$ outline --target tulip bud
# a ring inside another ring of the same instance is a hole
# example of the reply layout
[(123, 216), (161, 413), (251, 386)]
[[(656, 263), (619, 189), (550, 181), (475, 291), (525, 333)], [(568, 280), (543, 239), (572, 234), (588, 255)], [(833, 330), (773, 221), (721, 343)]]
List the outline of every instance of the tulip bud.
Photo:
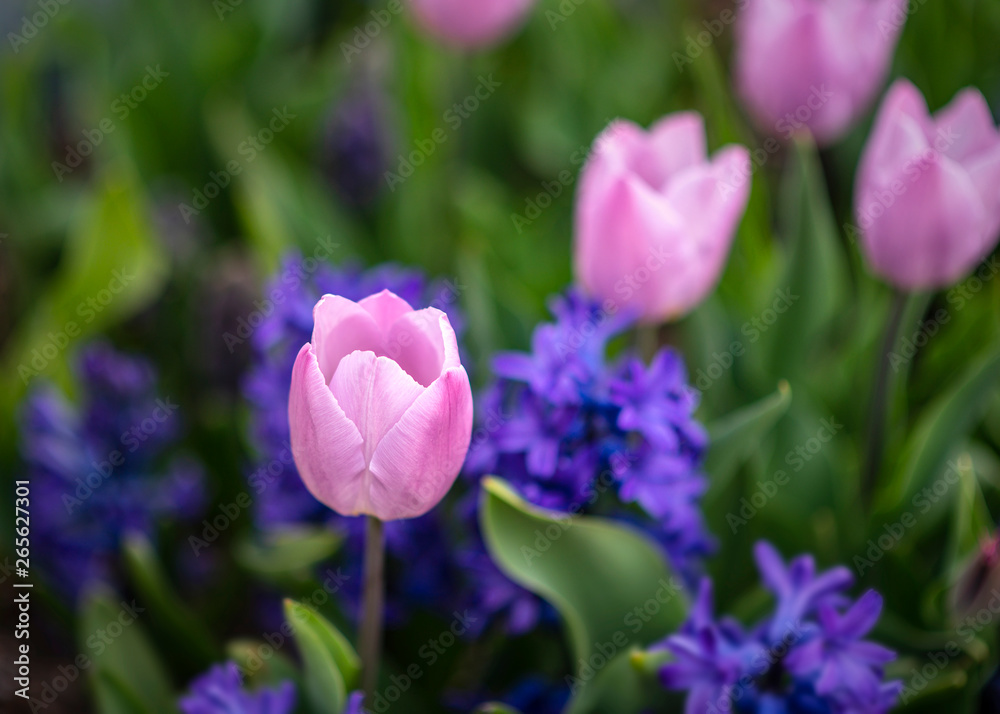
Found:
[(428, 33), (451, 45), (466, 49), (473, 49), (493, 44), (514, 31), (522, 22), (536, 0), (411, 0), (412, 8), (417, 23)]
[(787, 139), (806, 128), (819, 144), (828, 144), (846, 131), (867, 108), (884, 81), (906, 14), (906, 0), (754, 0), (741, 6), (735, 29), (734, 52), (736, 86), (750, 113), (763, 130)]
[(594, 297), (634, 312), (642, 322), (653, 323), (675, 319), (687, 313), (708, 295), (718, 281), (739, 222), (745, 210), (750, 192), (750, 160), (746, 148), (735, 145), (725, 147), (708, 159), (702, 116), (691, 111), (668, 115), (646, 131), (631, 122), (616, 120), (599, 136), (583, 171), (576, 201), (574, 267), (577, 281)]
[(1000, 537), (994, 535), (981, 542), (978, 551), (964, 568), (956, 583), (949, 594), (949, 604), (954, 617), (958, 620), (969, 616), (989, 607), (992, 601), (994, 607), (1000, 606)]
[(326, 295), (315, 305), (312, 341), (301, 348), (293, 368), (289, 404), (289, 417), (292, 452), (303, 482), (316, 498), (343, 516), (368, 514), (383, 520), (414, 518), (427, 512), (443, 498), (460, 470), (470, 443), (472, 419), (472, 394), (467, 374), (461, 363), (455, 334), (445, 314), (434, 308), (415, 310), (404, 300), (386, 290), (355, 303), (340, 296)]
[(964, 90), (946, 107), (931, 118), (921, 93), (906, 80), (899, 80), (891, 87), (879, 111), (873, 130), (862, 153), (855, 189), (855, 212), (862, 239), (862, 247), (873, 272), (899, 288), (913, 290), (947, 287), (962, 278), (995, 247), (1000, 233), (1000, 136), (983, 96), (973, 88)]

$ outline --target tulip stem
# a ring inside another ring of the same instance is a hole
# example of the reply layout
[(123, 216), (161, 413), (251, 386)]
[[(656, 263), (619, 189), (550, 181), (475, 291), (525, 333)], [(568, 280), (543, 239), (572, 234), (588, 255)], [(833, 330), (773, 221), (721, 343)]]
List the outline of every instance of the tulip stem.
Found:
[(640, 325), (636, 331), (636, 347), (640, 356), (647, 364), (651, 362), (659, 346), (659, 325)]
[(868, 435), (861, 489), (863, 502), (870, 506), (883, 457), (888, 401), (889, 374), (890, 358), (898, 339), (907, 302), (907, 294), (899, 290), (895, 290), (879, 355), (879, 362), (872, 392), (869, 412)]
[(384, 558), (385, 542), (383, 521), (373, 516), (367, 516), (364, 563), (363, 618), (359, 635), (362, 679), (362, 683), (366, 701), (372, 705), (377, 685), (382, 633), (384, 602)]

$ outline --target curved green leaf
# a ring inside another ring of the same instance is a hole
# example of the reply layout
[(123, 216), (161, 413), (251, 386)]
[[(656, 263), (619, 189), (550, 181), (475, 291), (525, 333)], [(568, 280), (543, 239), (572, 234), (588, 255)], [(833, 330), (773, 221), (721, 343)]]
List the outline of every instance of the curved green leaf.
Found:
[(286, 599), (284, 605), (286, 620), (292, 628), (305, 665), (305, 687), (311, 710), (317, 713), (341, 714), (345, 706), (348, 691), (354, 688), (360, 671), (360, 659), (346, 638), (327, 620), (309, 606)]
[(134, 601), (118, 601), (112, 592), (103, 588), (96, 588), (85, 595), (81, 611), (79, 635), (82, 650), (92, 659), (91, 675), (95, 682), (95, 690), (101, 705), (107, 700), (109, 709), (101, 707), (100, 711), (135, 712), (140, 702), (143, 711), (169, 714), (176, 711), (175, 697), (168, 676), (138, 619), (145, 610)]
[[(503, 480), (487, 477), (483, 482), (480, 516), (483, 535), (494, 562), (513, 580), (552, 603), (564, 619), (572, 649), (576, 674), (571, 686), (586, 702), (602, 700), (597, 691), (608, 678), (600, 676), (619, 655), (629, 652), (634, 645), (648, 644), (677, 629), (686, 616), (687, 603), (681, 583), (670, 571), (658, 546), (634, 528), (611, 520), (544, 511), (527, 503)], [(572, 708), (582, 713), (587, 708)]]
[(982, 417), (1000, 379), (1000, 349), (993, 347), (988, 353), (975, 361), (959, 379), (925, 410), (904, 446), (898, 462), (900, 466), (877, 491), (876, 511), (888, 514), (910, 502), (916, 493), (943, 473), (949, 458), (964, 442), (971, 429)]
[(312, 567), (331, 558), (343, 543), (343, 536), (327, 528), (319, 527), (302, 527), (285, 529), (265, 534), (254, 540), (242, 541), (235, 549), (236, 558), (241, 565), (256, 574), (269, 579), (297, 578), (308, 573)]

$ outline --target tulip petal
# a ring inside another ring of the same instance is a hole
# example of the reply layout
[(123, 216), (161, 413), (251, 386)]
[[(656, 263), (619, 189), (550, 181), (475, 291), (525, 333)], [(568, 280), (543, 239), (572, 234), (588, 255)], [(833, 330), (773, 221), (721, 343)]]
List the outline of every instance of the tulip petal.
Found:
[(444, 370), (460, 365), (456, 336), (445, 313), (435, 308), (425, 308), (402, 316), (391, 327), (386, 337), (387, 354), (392, 358), (421, 385), (428, 386), (441, 375)]
[(385, 436), (375, 450), (369, 466), (372, 475), (371, 502), (374, 514), (383, 519), (413, 518), (424, 514), (445, 495), (453, 483), (464, 461), (470, 441), (473, 415), (471, 390), (465, 368), (458, 367), (446, 371), (417, 398), (399, 421)]
[(667, 116), (651, 126), (639, 156), (636, 157), (637, 173), (647, 178), (652, 187), (662, 190), (670, 179), (685, 169), (699, 165), (706, 160), (707, 152), (704, 125), (701, 115), (696, 112), (679, 112)]
[(356, 427), (364, 442), (365, 459), (368, 463), (378, 444), (384, 436), (398, 421), (424, 389), (394, 361), (384, 356), (377, 356), (372, 352), (356, 351), (343, 358), (330, 383), (329, 389), (347, 417)]
[(337, 295), (324, 295), (314, 308), (314, 325), (312, 341), (321, 371), (328, 384), (342, 358), (356, 350), (371, 351), (377, 354), (385, 354), (384, 339), (384, 332), (369, 311), (359, 304)]
[(491, 44), (516, 28), (536, 0), (479, 0), (473, 3), (466, 0), (412, 0), (412, 7), (416, 20), (430, 33), (456, 46), (472, 48)]
[(357, 303), (369, 313), (384, 334), (388, 332), (392, 325), (403, 315), (414, 311), (412, 307), (407, 301), (384, 288), (382, 292), (365, 298)]
[(941, 152), (964, 165), (981, 155), (990, 152), (1000, 144), (1000, 138), (989, 108), (983, 95), (975, 89), (967, 88), (959, 93), (947, 106), (935, 114), (934, 121)]
[(362, 435), (348, 418), (328, 387), (311, 344), (307, 343), (300, 351), (293, 367), (289, 400), (289, 418), (291, 447), (298, 471), (309, 491), (319, 500), (339, 513), (349, 515), (356, 513), (352, 509), (356, 496), (357, 484), (366, 470)]
[[(905, 190), (873, 220), (862, 221), (862, 235), (867, 254), (874, 271), (896, 285), (911, 290), (925, 289), (949, 284), (957, 280), (984, 257), (989, 248), (984, 232), (986, 219), (984, 206), (967, 172), (952, 160), (932, 152), (929, 160), (919, 165), (920, 170), (905, 186)], [(877, 186), (861, 194), (859, 206), (875, 205), (880, 200), (873, 192)], [(881, 200), (883, 207), (889, 200)]]

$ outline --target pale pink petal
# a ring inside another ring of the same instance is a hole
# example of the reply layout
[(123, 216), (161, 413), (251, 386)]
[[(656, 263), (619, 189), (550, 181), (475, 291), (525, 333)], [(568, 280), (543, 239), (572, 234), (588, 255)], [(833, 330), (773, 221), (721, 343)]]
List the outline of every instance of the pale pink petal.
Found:
[(359, 306), (363, 307), (372, 317), (383, 333), (388, 333), (390, 327), (403, 315), (414, 311), (408, 302), (386, 289), (379, 293), (365, 298), (358, 302)]
[(446, 314), (435, 308), (426, 308), (405, 315), (394, 323), (386, 338), (387, 353), (420, 384), (427, 386), (441, 375), (443, 371), (461, 364), (458, 350), (457, 339)]
[(364, 442), (365, 460), (369, 461), (380, 440), (397, 422), (408, 408), (424, 389), (394, 361), (384, 356), (377, 356), (369, 351), (356, 351), (342, 359), (329, 385), (329, 389), (347, 417), (356, 427)]
[(360, 305), (340, 296), (324, 295), (314, 308), (314, 327), (312, 337), (312, 343), (318, 359), (320, 368), (328, 383), (332, 377), (341, 359), (355, 350), (366, 350), (381, 354), (385, 353), (384, 334), (370, 312)]
[(477, 0), (473, 2), (466, 0), (411, 0), (410, 4), (418, 23), (427, 31), (447, 43), (466, 48), (475, 48), (490, 45), (516, 29), (523, 21), (535, 0)]
[(697, 165), (706, 161), (707, 154), (704, 125), (701, 115), (696, 112), (679, 112), (667, 116), (651, 126), (640, 155), (636, 158), (634, 163), (636, 172), (645, 177), (650, 185), (657, 190), (663, 190), (669, 180), (683, 170)]
[(983, 154), (991, 152), (1000, 144), (1000, 136), (989, 108), (983, 95), (975, 89), (968, 88), (958, 93), (952, 101), (935, 115), (934, 124), (937, 131), (934, 137), (935, 148), (965, 166)]
[(448, 370), (417, 398), (399, 421), (380, 442), (370, 462), (370, 470), (373, 477), (371, 487), (372, 512), (383, 520), (416, 517), (425, 513), (443, 498), (453, 483), (464, 461), (470, 441), (473, 415), (471, 391), (466, 371), (461, 367)]
[(862, 189), (858, 205), (883, 207), (876, 217), (861, 221), (863, 244), (869, 261), (875, 272), (895, 285), (911, 290), (926, 289), (948, 285), (958, 280), (986, 255), (991, 245), (984, 234), (986, 219), (985, 208), (967, 172), (950, 159), (933, 153), (932, 158), (919, 166), (919, 172), (904, 182), (901, 195), (880, 196), (877, 189)]
[(308, 490), (319, 500), (339, 513), (349, 515), (356, 513), (353, 509), (366, 467), (362, 436), (330, 392), (311, 345), (307, 343), (300, 351), (293, 368), (289, 398), (289, 418), (291, 449), (300, 475)]

